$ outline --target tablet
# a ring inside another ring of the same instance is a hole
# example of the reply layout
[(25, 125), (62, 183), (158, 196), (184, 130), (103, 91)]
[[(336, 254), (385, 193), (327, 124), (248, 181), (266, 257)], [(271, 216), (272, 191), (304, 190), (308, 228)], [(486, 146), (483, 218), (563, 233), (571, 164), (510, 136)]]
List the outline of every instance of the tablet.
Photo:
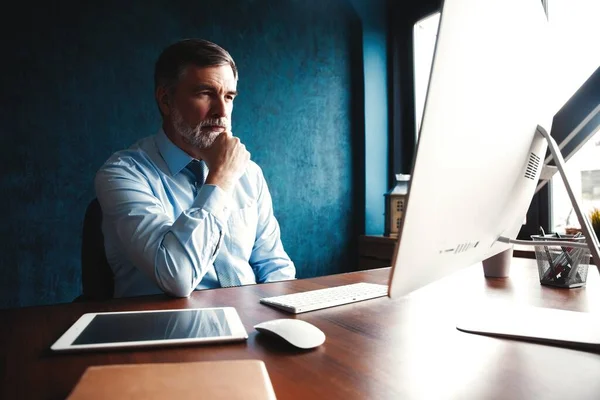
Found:
[(235, 309), (231, 307), (209, 308), (119, 312), (91, 313), (84, 314), (51, 346), (51, 350), (58, 351), (89, 350), (115, 348), (159, 346), (240, 341), (247, 339), (247, 333)]

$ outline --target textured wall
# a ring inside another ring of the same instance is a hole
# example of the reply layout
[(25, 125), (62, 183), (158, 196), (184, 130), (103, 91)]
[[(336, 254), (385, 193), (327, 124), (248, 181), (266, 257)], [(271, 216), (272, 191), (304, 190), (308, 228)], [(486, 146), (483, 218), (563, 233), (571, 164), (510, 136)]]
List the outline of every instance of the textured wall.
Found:
[(92, 182), (95, 171), (112, 153), (157, 130), (160, 121), (153, 98), (152, 76), (154, 60), (165, 46), (183, 37), (205, 37), (229, 49), (240, 69), (239, 96), (234, 110), (233, 131), (244, 141), (263, 170), (271, 188), (276, 214), (281, 224), (283, 244), (296, 263), (300, 277), (328, 274), (354, 268), (355, 237), (360, 233), (364, 216), (364, 141), (362, 75), (361, 23), (347, 0), (259, 0), (135, 1), (77, 1), (16, 3), (1, 25), (2, 56), (0, 80), (0, 157), (2, 164), (0, 190), (4, 205), (0, 209), (0, 308), (70, 301), (80, 293), (80, 235), (84, 208), (94, 196)]
[(364, 83), (365, 163), (365, 167), (363, 172), (365, 179), (365, 224), (364, 233), (368, 235), (383, 235), (385, 223), (384, 217), (385, 205), (383, 194), (389, 190), (388, 168), (389, 164), (388, 155), (389, 130), (388, 121), (388, 78), (387, 74), (388, 58), (387, 54), (388, 40), (387, 18), (388, 6), (388, 0), (350, 0), (361, 19), (362, 24)]

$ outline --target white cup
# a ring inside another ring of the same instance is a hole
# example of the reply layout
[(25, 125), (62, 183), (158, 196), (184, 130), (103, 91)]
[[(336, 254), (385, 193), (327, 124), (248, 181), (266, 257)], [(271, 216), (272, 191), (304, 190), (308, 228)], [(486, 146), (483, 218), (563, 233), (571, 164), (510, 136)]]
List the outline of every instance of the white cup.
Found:
[(510, 268), (511, 263), (513, 258), (513, 247), (511, 246), (510, 248), (482, 261), (484, 273), (484, 277), (497, 278), (505, 278), (509, 276)]

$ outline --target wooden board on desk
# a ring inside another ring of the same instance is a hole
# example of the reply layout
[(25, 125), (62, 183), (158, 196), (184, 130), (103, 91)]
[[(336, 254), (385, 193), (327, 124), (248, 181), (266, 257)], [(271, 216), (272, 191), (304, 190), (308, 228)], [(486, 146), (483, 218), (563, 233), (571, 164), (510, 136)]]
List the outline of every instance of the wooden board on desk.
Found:
[(233, 360), (229, 361), (170, 363), (134, 364), (99, 366), (92, 366), (86, 370), (67, 400), (99, 400), (103, 399), (120, 400), (149, 400), (176, 399), (181, 400), (203, 398), (209, 399), (272, 400), (276, 398), (264, 363), (259, 360)]

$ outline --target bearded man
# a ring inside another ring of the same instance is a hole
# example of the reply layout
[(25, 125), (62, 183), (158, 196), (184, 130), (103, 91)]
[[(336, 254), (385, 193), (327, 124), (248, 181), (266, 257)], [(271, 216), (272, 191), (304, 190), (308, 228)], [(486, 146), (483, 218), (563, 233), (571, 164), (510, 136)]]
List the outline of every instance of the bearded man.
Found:
[(206, 40), (189, 39), (175, 43), (164, 50), (155, 64), (155, 98), (162, 117), (162, 126), (156, 134), (142, 139), (128, 149), (117, 152), (99, 169), (95, 181), (96, 192), (103, 214), (102, 227), (107, 258), (114, 274), (114, 296), (119, 297), (164, 293), (178, 297), (187, 297), (194, 290), (294, 279), (296, 269), (283, 247), (278, 223), (274, 216), (271, 197), (261, 168), (252, 161), (244, 145), (231, 131), (231, 116), (237, 92), (238, 71), (230, 54), (219, 46)]

